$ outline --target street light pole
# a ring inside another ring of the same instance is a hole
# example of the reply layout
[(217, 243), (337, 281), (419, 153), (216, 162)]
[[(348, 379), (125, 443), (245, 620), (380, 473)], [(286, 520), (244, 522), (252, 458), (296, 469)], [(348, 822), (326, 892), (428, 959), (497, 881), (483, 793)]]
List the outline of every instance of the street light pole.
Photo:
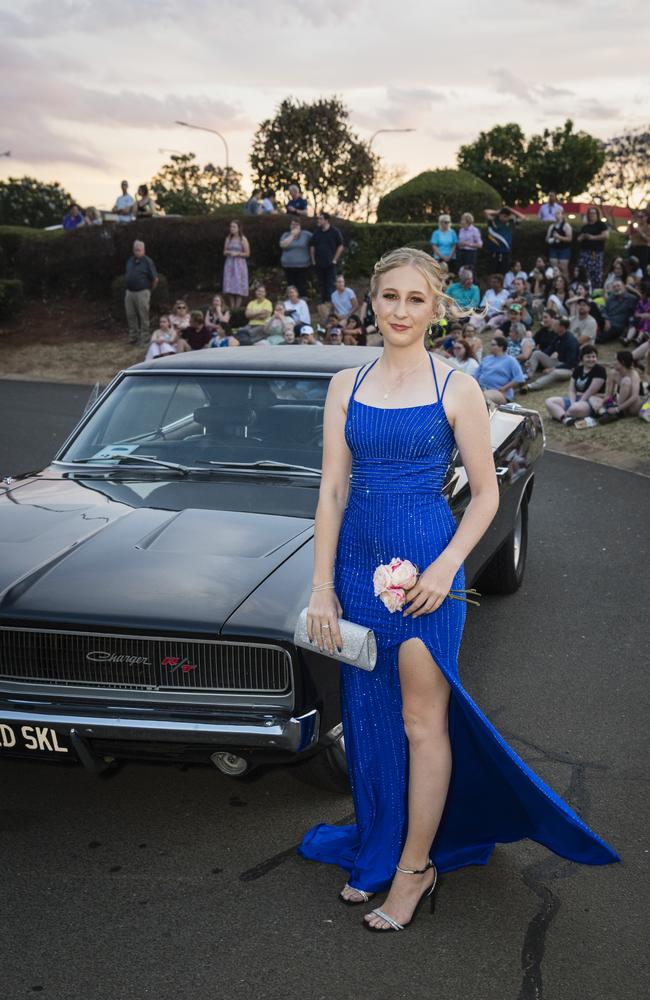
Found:
[(229, 204), (229, 150), (227, 142), (223, 135), (215, 129), (191, 124), (181, 121), (175, 121), (175, 124), (197, 130), (208, 132), (217, 135), (223, 142), (225, 150), (225, 169), (224, 182), (226, 199), (226, 203)]

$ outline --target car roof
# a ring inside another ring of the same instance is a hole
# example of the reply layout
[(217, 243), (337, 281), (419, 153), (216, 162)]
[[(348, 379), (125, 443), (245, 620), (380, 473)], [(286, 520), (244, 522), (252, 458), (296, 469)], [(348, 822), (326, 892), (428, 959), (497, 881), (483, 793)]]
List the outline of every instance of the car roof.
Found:
[(382, 352), (383, 348), (351, 345), (324, 345), (320, 348), (313, 345), (252, 345), (226, 348), (209, 348), (176, 354), (131, 366), (127, 371), (206, 372), (217, 371), (294, 372), (299, 373), (332, 374), (342, 369), (358, 367), (376, 359)]

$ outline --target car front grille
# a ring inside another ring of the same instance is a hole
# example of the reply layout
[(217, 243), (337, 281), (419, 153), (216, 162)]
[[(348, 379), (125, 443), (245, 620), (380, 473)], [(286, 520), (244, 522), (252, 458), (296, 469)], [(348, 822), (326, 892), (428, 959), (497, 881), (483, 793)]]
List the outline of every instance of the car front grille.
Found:
[(67, 687), (144, 692), (207, 692), (277, 694), (290, 691), (292, 678), (290, 654), (283, 647), (269, 644), (202, 640), (0, 627), (0, 680)]

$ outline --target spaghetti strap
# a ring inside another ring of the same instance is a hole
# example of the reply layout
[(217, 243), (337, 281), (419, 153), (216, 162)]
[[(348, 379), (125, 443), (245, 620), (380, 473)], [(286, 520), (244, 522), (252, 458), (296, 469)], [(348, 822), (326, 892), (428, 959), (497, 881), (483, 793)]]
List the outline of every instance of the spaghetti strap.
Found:
[(444, 395), (445, 389), (450, 377), (454, 372), (457, 369), (451, 368), (446, 377), (443, 386), (442, 392), (440, 396), (440, 401), (442, 404), (442, 398)]
[(431, 364), (435, 384), (437, 400), (438, 404), (441, 400), (440, 392), (439, 390), (437, 377), (435, 367), (431, 353), (429, 353), (429, 357)]
[(352, 400), (354, 396), (357, 389), (370, 370), (373, 366), (379, 359), (378, 357), (368, 366), (362, 376), (361, 373), (363, 370), (363, 366), (360, 368), (355, 377), (355, 381), (353, 387), (350, 397), (350, 400)]

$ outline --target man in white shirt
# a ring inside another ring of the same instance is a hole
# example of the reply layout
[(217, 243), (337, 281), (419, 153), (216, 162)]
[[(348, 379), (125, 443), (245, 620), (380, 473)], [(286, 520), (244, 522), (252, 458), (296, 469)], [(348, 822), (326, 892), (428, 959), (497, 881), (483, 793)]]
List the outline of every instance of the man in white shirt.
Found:
[(538, 217), (541, 221), (548, 222), (553, 222), (557, 221), (558, 212), (563, 211), (563, 207), (557, 200), (557, 196), (555, 192), (549, 192), (547, 202), (540, 205), (538, 212)]
[(348, 316), (358, 309), (358, 302), (355, 294), (350, 288), (346, 287), (344, 275), (339, 275), (336, 279), (336, 286), (334, 291), (331, 296), (331, 302), (337, 318), (341, 322), (347, 320)]
[(128, 192), (128, 181), (124, 180), (121, 183), (122, 194), (117, 199), (112, 211), (120, 216), (120, 222), (127, 222), (133, 220), (135, 212), (135, 199)]

